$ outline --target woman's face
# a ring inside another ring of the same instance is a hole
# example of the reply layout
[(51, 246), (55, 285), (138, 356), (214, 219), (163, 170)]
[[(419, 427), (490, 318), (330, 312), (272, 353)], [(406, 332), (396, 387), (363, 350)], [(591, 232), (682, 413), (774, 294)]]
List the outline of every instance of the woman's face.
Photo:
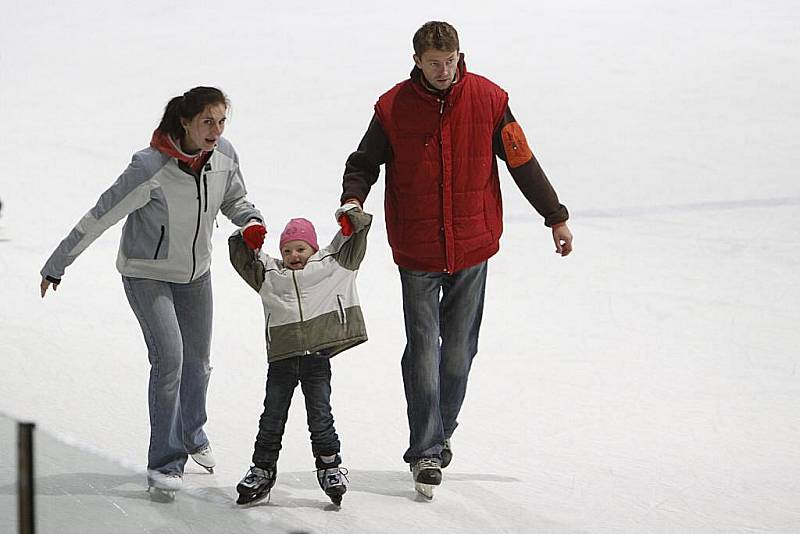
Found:
[(221, 103), (206, 106), (206, 108), (191, 119), (191, 121), (183, 122), (185, 131), (185, 135), (182, 141), (182, 149), (187, 152), (192, 153), (200, 150), (209, 151), (214, 149), (224, 130), (226, 118), (227, 107)]

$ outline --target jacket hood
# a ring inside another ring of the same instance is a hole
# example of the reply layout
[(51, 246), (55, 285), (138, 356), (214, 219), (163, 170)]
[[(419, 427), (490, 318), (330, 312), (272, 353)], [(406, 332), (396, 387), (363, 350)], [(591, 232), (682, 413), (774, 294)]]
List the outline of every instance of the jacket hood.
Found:
[(156, 129), (151, 137), (150, 146), (162, 153), (170, 157), (175, 158), (189, 166), (197, 172), (209, 158), (211, 153), (210, 151), (200, 151), (196, 154), (188, 154), (182, 151), (178, 143), (168, 134), (160, 130)]

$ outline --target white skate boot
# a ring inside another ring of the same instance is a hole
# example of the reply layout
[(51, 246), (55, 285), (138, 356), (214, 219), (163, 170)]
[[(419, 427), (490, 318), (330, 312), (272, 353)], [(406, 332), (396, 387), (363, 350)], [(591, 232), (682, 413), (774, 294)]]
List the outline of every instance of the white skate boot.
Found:
[(198, 451), (191, 454), (191, 458), (198, 464), (212, 474), (213, 474), (216, 463), (210, 444), (208, 444)]
[(179, 473), (163, 473), (156, 470), (147, 470), (148, 486), (148, 492), (153, 500), (164, 502), (174, 500), (175, 493), (181, 489), (182, 485), (182, 475)]

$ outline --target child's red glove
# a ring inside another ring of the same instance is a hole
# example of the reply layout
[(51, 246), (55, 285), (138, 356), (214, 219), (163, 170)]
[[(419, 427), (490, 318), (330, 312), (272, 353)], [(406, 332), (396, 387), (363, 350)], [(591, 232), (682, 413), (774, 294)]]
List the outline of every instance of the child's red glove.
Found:
[(253, 221), (242, 230), (242, 237), (248, 247), (253, 250), (259, 250), (262, 246), (267, 232), (265, 226), (259, 222)]
[(346, 213), (342, 213), (338, 218), (338, 222), (341, 228), (342, 235), (346, 237), (350, 236), (353, 232), (353, 227), (352, 223)]

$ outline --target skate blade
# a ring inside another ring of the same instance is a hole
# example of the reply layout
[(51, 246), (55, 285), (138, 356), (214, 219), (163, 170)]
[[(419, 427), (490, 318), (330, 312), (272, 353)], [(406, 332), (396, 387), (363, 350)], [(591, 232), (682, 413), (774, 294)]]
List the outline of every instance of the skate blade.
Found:
[(207, 466), (202, 464), (192, 457), (192, 460), (198, 465), (204, 469), (210, 474), (214, 474), (214, 467), (216, 466)]
[(415, 489), (418, 493), (424, 497), (429, 500), (433, 499), (435, 485), (419, 483), (415, 483)]
[(151, 500), (158, 502), (171, 502), (175, 500), (175, 490), (167, 490), (159, 488), (153, 486), (149, 486), (147, 491), (150, 495)]
[(247, 508), (255, 505), (265, 500), (269, 502), (271, 498), (271, 490), (264, 493), (251, 498), (250, 496), (240, 494), (235, 503), (241, 508)]

